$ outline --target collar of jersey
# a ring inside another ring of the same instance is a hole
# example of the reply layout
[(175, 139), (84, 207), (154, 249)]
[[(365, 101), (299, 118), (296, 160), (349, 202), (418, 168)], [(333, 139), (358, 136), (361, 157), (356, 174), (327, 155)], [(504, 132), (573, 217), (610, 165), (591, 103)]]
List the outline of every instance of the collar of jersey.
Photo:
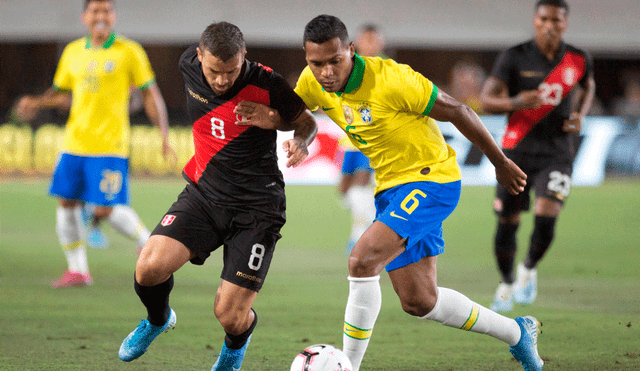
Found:
[(334, 93), (339, 97), (343, 94), (348, 94), (352, 92), (358, 88), (361, 84), (363, 79), (365, 68), (365, 62), (363, 58), (356, 54), (355, 53), (354, 62), (354, 66), (352, 72), (344, 90), (344, 92), (338, 92)]
[[(116, 37), (116, 33), (111, 33), (110, 37), (103, 43), (101, 47), (104, 49), (108, 49), (111, 45), (112, 46), (115, 41)], [(85, 49), (88, 49), (92, 47), (90, 34), (85, 35)]]

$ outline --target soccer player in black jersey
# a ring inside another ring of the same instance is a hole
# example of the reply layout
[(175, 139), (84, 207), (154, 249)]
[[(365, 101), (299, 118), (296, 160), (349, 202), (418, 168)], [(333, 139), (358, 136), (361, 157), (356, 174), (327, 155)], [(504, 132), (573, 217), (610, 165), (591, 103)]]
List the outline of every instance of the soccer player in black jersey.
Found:
[(224, 246), (222, 280), (215, 296), (214, 313), (226, 333), (221, 352), (212, 370), (239, 370), (258, 317), (251, 307), (265, 279), (281, 229), (285, 222), (284, 180), (277, 163), (276, 131), (263, 129), (250, 125), (263, 114), (268, 114), (268, 109), (240, 115), (234, 111), (240, 101), (260, 103), (277, 110), (281, 124), (277, 130), (294, 130), (294, 136), (282, 144), (288, 157), (287, 166), (298, 166), (308, 155), (308, 146), (315, 137), (317, 130), (315, 119), (304, 103), (281, 76), (265, 66), (245, 59), (246, 50), (242, 32), (235, 26), (225, 22), (211, 24), (203, 33), (199, 44), (189, 47), (181, 57), (179, 66), (184, 78), (189, 113), (194, 122), (193, 127), (195, 154), (183, 169), (188, 184), (153, 231), (149, 240), (140, 253), (135, 270), (135, 289), (149, 315), (122, 343), (118, 356), (124, 361), (131, 361), (141, 356), (156, 336), (175, 325), (177, 315), (169, 306), (169, 294), (173, 286), (173, 273), (188, 262), (200, 265), (220, 246)]
[[(505, 154), (525, 172), (530, 180), (525, 191), (514, 196), (498, 185), (494, 208), (498, 216), (498, 223), (495, 238), (495, 253), (502, 278), (491, 307), (495, 311), (506, 312), (512, 309), (514, 300), (521, 304), (532, 304), (537, 294), (537, 278), (536, 267), (553, 240), (556, 220), (569, 193), (574, 155), (574, 135), (579, 133), (583, 119), (589, 110), (595, 91), (595, 83), (593, 77), (593, 62), (590, 54), (563, 42), (563, 35), (567, 27), (569, 8), (565, 0), (538, 0), (533, 21), (535, 32), (534, 39), (508, 49), (499, 56), (482, 90), (481, 101), (484, 111), (491, 113), (508, 113), (508, 122), (502, 144)], [(520, 212), (529, 210), (531, 186), (535, 191), (535, 221), (528, 254), (524, 262), (518, 265), (516, 278), (513, 271), (516, 248), (516, 234), (520, 221)], [(578, 94), (576, 107), (571, 106), (574, 94)]]

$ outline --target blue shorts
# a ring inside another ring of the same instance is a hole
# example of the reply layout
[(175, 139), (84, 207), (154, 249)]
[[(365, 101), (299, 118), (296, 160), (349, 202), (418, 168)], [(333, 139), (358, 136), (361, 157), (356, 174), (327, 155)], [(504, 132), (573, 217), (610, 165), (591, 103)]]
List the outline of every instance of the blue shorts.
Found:
[(424, 257), (438, 255), (444, 253), (444, 242), (442, 230), (442, 222), (453, 212), (459, 201), (461, 189), (461, 181), (441, 184), (433, 182), (417, 182), (400, 185), (387, 190), (377, 195), (375, 199), (376, 211), (376, 220), (385, 224), (406, 240), (406, 250), (387, 265), (386, 270), (391, 271), (419, 261)]
[(128, 159), (108, 156), (100, 157), (78, 156), (65, 153), (60, 153), (58, 159), (49, 190), (51, 196), (72, 200), (80, 200), (85, 202), (103, 206), (109, 206), (129, 203), (128, 176)]
[(368, 158), (358, 150), (353, 151), (345, 151), (341, 171), (342, 175), (351, 175), (358, 171), (366, 171), (371, 172), (373, 171), (370, 166)]

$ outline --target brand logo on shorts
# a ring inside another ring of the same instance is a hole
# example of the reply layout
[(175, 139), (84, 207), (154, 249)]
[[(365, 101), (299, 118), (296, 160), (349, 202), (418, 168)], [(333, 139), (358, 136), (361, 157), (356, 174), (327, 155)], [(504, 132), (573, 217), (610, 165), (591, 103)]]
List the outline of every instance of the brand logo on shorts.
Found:
[(168, 214), (166, 215), (165, 215), (161, 222), (161, 225), (166, 227), (167, 226), (171, 224), (172, 224), (176, 217), (176, 216)]

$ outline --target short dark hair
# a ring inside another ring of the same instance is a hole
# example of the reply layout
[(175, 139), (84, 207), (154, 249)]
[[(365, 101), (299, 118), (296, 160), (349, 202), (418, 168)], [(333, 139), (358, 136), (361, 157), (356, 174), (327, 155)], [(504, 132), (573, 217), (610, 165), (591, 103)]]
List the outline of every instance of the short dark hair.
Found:
[(202, 52), (207, 50), (214, 56), (223, 61), (227, 61), (235, 56), (239, 53), (245, 50), (245, 44), (242, 32), (238, 27), (227, 22), (216, 22), (218, 23), (213, 23), (207, 27), (201, 36), (199, 45)]
[(535, 7), (536, 11), (540, 6), (551, 6), (560, 8), (565, 10), (565, 15), (569, 15), (569, 7), (568, 3), (564, 0), (538, 0)]
[(84, 9), (85, 11), (88, 7), (90, 3), (95, 2), (109, 2), (113, 4), (111, 5), (115, 5), (115, 0), (85, 0), (84, 5)]
[(303, 41), (303, 45), (308, 41), (318, 44), (321, 44), (334, 38), (338, 37), (344, 45), (349, 44), (349, 38), (347, 29), (345, 25), (341, 20), (334, 16), (324, 14), (316, 17), (309, 22), (305, 27)]
[(369, 23), (362, 25), (360, 28), (360, 32), (369, 32), (380, 33), (380, 29), (379, 26), (373, 23)]

